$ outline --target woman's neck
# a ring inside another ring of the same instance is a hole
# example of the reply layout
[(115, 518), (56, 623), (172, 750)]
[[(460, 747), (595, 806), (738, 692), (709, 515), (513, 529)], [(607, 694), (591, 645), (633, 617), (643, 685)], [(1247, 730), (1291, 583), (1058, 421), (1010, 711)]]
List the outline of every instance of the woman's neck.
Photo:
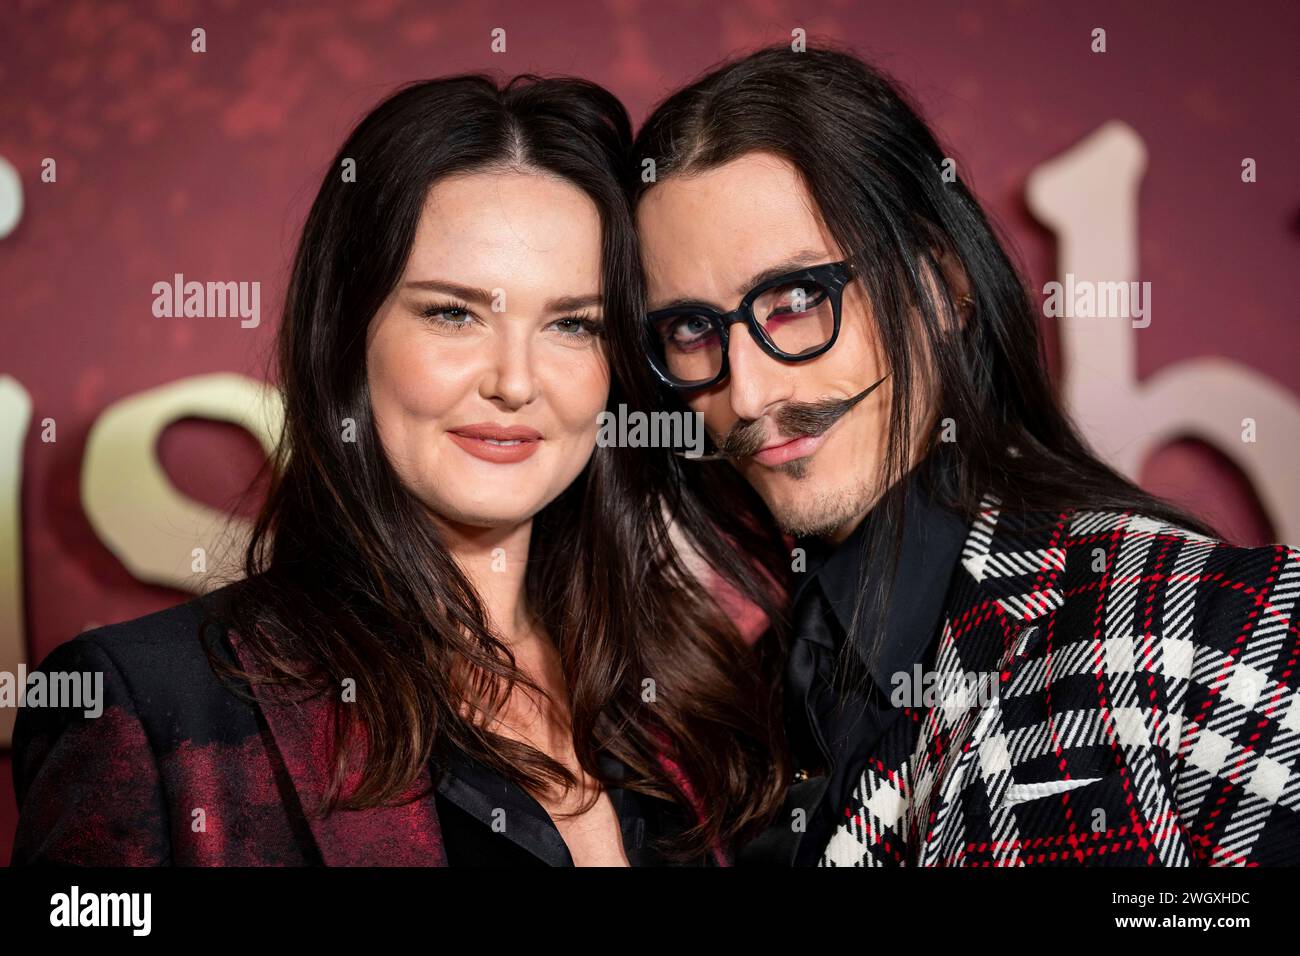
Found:
[(564, 762), (572, 764), (572, 741), (567, 716), (567, 697), (558, 653), (547, 634), (537, 625), (528, 608), (525, 583), (532, 525), (531, 521), (515, 527), (487, 529), (451, 525), (438, 522), (452, 554), (477, 593), (494, 635), (509, 647), (520, 670), (541, 689), (543, 696), (519, 687), (504, 710), (496, 715), (492, 730), (523, 741)]
[(511, 645), (535, 639), (532, 618), (528, 607), (525, 584), (532, 526), (530, 520), (519, 525), (506, 528), (475, 528), (440, 521), (439, 526), (451, 552), (481, 601), (491, 627), (501, 640)]

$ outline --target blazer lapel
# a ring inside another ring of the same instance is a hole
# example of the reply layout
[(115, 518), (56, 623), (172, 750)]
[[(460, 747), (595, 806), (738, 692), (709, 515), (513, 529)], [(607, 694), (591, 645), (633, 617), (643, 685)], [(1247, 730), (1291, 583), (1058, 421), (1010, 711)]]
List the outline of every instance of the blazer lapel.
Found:
[[(1011, 866), (1066, 854), (1089, 860), (1088, 838), (1099, 822), (1094, 813), (1107, 805), (1127, 818), (1114, 822), (1166, 866), (1184, 863), (1194, 855), (1171, 806), (1171, 754), (1179, 747), (1181, 701), (1171, 701), (1170, 674), (1186, 674), (1191, 665), (1176, 639), (1132, 622), (1140, 576), (1106, 570), (1139, 568), (1154, 536), (1140, 533), (1123, 536), (1105, 513), (1000, 514), (997, 500), (987, 495), (972, 525), (945, 606), (934, 676), (939, 693), (928, 703), (918, 727), (865, 771), (849, 817), (831, 840), (822, 861), (837, 865), (961, 865), (968, 862)], [(1048, 806), (1060, 810), (1063, 822), (1053, 830), (1035, 829)], [(1098, 567), (1096, 551), (1104, 544), (1108, 553)], [(1034, 809), (1025, 803), (1055, 799)], [(1066, 545), (1072, 554), (1067, 576)]]
[[(997, 499), (987, 495), (980, 518), (974, 522), (963, 550), (959, 573), (967, 575), (966, 586), (955, 589), (954, 608), (962, 612), (961, 619), (946, 619), (936, 664), (936, 685), (953, 690), (927, 713), (912, 761), (915, 781), (909, 828), (915, 836), (914, 859), (921, 866), (953, 861), (960, 852), (965, 789), (982, 778), (991, 807), (999, 807), (1012, 780), (1010, 761), (1004, 747), (999, 747), (1004, 722), (998, 690), (1014, 681), (1020, 668), (1044, 638), (1043, 628), (1033, 622), (1063, 604), (1063, 594), (1056, 584), (1064, 568), (1065, 550), (1057, 545), (1060, 529), (1008, 537), (1005, 528), (998, 529), (999, 512)], [(997, 688), (988, 702), (973, 695), (970, 674), (996, 681)]]
[[(1010, 760), (1000, 742), (1004, 724), (999, 695), (995, 693), (989, 702), (979, 705), (961, 690), (929, 712), (920, 743), (926, 752), (917, 758), (923, 783), (919, 786), (913, 830), (918, 839), (916, 862), (924, 866), (952, 862), (961, 849), (952, 842), (963, 837), (962, 816), (967, 808), (963, 797), (967, 788), (982, 778), (990, 807), (1001, 806), (1007, 788), (1012, 782)], [(1000, 684), (1012, 682), (1042, 636), (1042, 629), (1032, 624), (1021, 630), (994, 665)], [(960, 681), (964, 675), (952, 668), (959, 655), (940, 652), (939, 680)], [(931, 772), (927, 772), (928, 756), (936, 752), (942, 754)], [(952, 714), (958, 715), (949, 729), (944, 730), (945, 719)]]
[[(295, 789), (322, 858), (326, 866), (446, 866), (446, 859), (435, 807), (435, 793), (427, 766), (399, 804), (359, 810), (337, 810), (325, 817), (318, 811), (329, 783), (333, 737), (333, 722), (329, 698), (320, 696), (298, 703), (286, 699), (272, 686), (251, 682), (251, 689), (266, 720), (282, 760)], [(227, 637), (242, 667), (251, 673), (260, 673), (256, 660), (242, 647), (238, 636), (232, 630)], [(345, 780), (349, 790), (360, 777), (354, 769)]]

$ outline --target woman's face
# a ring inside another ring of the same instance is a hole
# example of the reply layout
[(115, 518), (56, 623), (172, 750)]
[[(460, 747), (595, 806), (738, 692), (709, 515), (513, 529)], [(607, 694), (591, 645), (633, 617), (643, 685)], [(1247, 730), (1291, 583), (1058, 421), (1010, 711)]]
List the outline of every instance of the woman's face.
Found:
[(502, 171), (454, 175), (438, 181), (429, 192), (404, 274), (369, 326), (367, 341), (368, 380), (373, 412), (386, 455), (404, 484), (442, 521), (470, 527), (501, 527), (525, 522), (553, 500), (579, 475), (591, 456), (609, 389), (608, 364), (601, 335), (601, 221), (596, 204), (577, 187), (540, 172)]

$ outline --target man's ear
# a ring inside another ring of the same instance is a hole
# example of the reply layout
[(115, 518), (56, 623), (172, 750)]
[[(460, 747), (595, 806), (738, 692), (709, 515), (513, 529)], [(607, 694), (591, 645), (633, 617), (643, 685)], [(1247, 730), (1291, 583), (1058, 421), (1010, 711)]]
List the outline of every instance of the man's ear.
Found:
[[(964, 269), (956, 257), (945, 244), (937, 243), (931, 247), (931, 253), (942, 271), (942, 281), (956, 309), (955, 323), (964, 329), (974, 306), (969, 280)], [(933, 275), (927, 264), (925, 271), (930, 284), (930, 293), (942, 311), (944, 301), (941, 291), (933, 280)], [(941, 319), (951, 320), (941, 314)]]

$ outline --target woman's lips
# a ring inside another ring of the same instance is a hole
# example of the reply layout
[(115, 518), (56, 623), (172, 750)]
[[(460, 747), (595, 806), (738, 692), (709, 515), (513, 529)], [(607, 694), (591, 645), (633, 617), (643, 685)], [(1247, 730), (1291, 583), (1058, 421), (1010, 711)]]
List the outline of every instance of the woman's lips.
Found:
[(822, 443), (826, 436), (826, 432), (816, 436), (803, 435), (778, 445), (769, 446), (752, 455), (753, 460), (764, 466), (773, 467), (793, 460), (811, 455)]
[(522, 426), (501, 426), (487, 423), (459, 427), (448, 432), (448, 437), (469, 454), (479, 459), (493, 463), (510, 464), (524, 461), (536, 451), (542, 439), (542, 435), (533, 429)]

